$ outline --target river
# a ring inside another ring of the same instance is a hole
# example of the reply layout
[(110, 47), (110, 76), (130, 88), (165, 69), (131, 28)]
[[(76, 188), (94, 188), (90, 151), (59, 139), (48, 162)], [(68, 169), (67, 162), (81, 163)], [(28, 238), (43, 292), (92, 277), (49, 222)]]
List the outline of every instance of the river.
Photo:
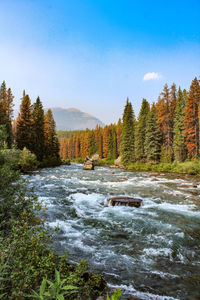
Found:
[[(200, 184), (197, 179), (187, 176), (159, 175), (142, 172), (132, 172), (104, 167), (96, 167), (94, 171), (83, 171), (82, 164), (73, 164), (69, 166), (64, 166), (36, 171), (33, 175), (26, 175), (29, 181), (29, 185), (34, 187), (36, 196), (47, 206), (47, 216), (48, 226), (55, 228), (58, 224), (59, 228), (53, 241), (54, 246), (60, 254), (68, 251), (68, 257), (71, 262), (78, 263), (82, 257), (88, 260), (89, 270), (102, 273), (110, 286), (121, 288), (125, 295), (133, 295), (143, 299), (200, 299)], [(124, 207), (120, 206), (114, 207), (109, 207), (106, 200), (112, 195), (123, 195), (136, 196), (143, 199), (143, 205), (139, 208)], [(188, 187), (194, 184), (198, 187)]]

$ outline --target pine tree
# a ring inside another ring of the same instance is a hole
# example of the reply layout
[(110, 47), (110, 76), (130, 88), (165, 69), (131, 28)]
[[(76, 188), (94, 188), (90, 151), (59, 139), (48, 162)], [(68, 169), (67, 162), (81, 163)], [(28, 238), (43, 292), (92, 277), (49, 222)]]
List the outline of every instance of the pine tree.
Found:
[(133, 110), (132, 105), (129, 101), (128, 97), (127, 100), (124, 111), (123, 116), (123, 122), (121, 140), (121, 145), (120, 150), (122, 158), (122, 164), (125, 166), (135, 161), (134, 141), (135, 135), (135, 129), (134, 127), (135, 119)]
[(117, 155), (120, 156), (120, 150), (121, 138), (122, 128), (122, 124), (121, 119), (119, 119), (117, 125)]
[(45, 157), (48, 158), (53, 158), (56, 160), (60, 159), (59, 158), (59, 144), (58, 139), (56, 133), (56, 128), (55, 123), (51, 109), (50, 110), (49, 108), (44, 117), (44, 135), (45, 153)]
[(105, 126), (103, 130), (103, 158), (107, 158), (108, 156), (108, 150), (109, 152), (108, 143), (108, 139), (110, 131), (110, 130), (109, 126)]
[(7, 91), (5, 81), (4, 81), (1, 86), (0, 91), (0, 125), (4, 125), (5, 127), (6, 133), (7, 139), (6, 137), (6, 142), (9, 148), (11, 146), (13, 140), (12, 127), (12, 123), (13, 105), (13, 101), (14, 97), (10, 88)]
[(97, 146), (97, 152), (99, 155), (101, 159), (103, 156), (103, 144), (102, 129), (100, 128), (101, 127), (97, 125), (95, 131), (95, 139)]
[(112, 160), (117, 158), (117, 143), (116, 130), (116, 126), (112, 125), (111, 124), (108, 138), (108, 159)]
[(136, 128), (135, 139), (135, 151), (136, 159), (140, 161), (144, 161), (145, 157), (145, 153), (144, 144), (146, 132), (146, 126), (148, 114), (150, 110), (150, 108), (149, 104), (146, 99), (143, 99), (142, 104), (140, 111)]
[(177, 98), (177, 99), (175, 111), (174, 124), (174, 143), (173, 141), (174, 154), (175, 160), (181, 162), (185, 160), (187, 151), (185, 143), (184, 128), (185, 107), (185, 98), (182, 91), (181, 90), (180, 86), (178, 91)]
[(33, 106), (33, 122), (34, 140), (34, 152), (38, 160), (38, 161), (42, 161), (43, 158), (45, 153), (44, 144), (44, 112), (42, 104), (39, 97), (38, 97), (36, 101)]
[(173, 124), (174, 114), (176, 103), (176, 85), (174, 84), (172, 85), (170, 91), (167, 84), (165, 84), (163, 91), (159, 97), (158, 100), (156, 107), (157, 114), (158, 118), (158, 122), (162, 135), (162, 139), (164, 146), (161, 148), (165, 151), (163, 152), (162, 150), (162, 160), (165, 162), (171, 162), (173, 158)]
[(145, 149), (145, 153), (147, 161), (148, 162), (155, 163), (159, 162), (161, 151), (161, 135), (157, 121), (156, 109), (155, 104), (152, 104), (152, 106), (147, 118), (146, 129), (145, 141), (144, 145)]
[(199, 148), (200, 144), (199, 129), (199, 114), (200, 92), (200, 86), (199, 82), (196, 77), (195, 77), (191, 84), (186, 103), (186, 108), (185, 112), (184, 125), (185, 128), (184, 133), (186, 137), (186, 144), (188, 152), (188, 157), (194, 159), (199, 158)]
[(34, 150), (34, 136), (33, 123), (33, 119), (31, 103), (29, 96), (24, 93), (23, 92), (23, 96), (20, 108), (20, 112), (17, 119), (16, 130), (16, 141), (18, 146), (21, 150), (25, 147), (29, 150), (33, 152)]
[(95, 139), (95, 134), (93, 130), (91, 130), (90, 132), (89, 130), (88, 141), (88, 155), (90, 156), (96, 153), (97, 149), (97, 147)]

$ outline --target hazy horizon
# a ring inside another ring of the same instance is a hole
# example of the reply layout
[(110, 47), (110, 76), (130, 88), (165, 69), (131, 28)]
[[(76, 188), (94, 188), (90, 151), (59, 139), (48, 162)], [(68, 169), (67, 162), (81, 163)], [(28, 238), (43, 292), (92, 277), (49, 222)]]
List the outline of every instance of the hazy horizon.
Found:
[(188, 7), (188, 1), (177, 2), (169, 1), (161, 3), (157, 1), (152, 2), (146, 1), (139, 3), (132, 1), (91, 1), (87, 0), (83, 2), (79, 0), (73, 2), (67, 1), (24, 1), (5, 0), (0, 2), (0, 26), (1, 30), (0, 43), (1, 50), (0, 63), (0, 81), (6, 80), (7, 87), (11, 87), (15, 98), (15, 109), (19, 110), (20, 100), (24, 88), (30, 96), (33, 103), (39, 94), (45, 108), (51, 107), (76, 108), (97, 118), (106, 124), (116, 122), (122, 115), (127, 96), (132, 103), (136, 116), (139, 111), (142, 99), (145, 98), (151, 103), (156, 100), (165, 83), (171, 84), (175, 82), (178, 86), (188, 89), (193, 78), (200, 75), (200, 21), (199, 16), (200, 2), (192, 0)]

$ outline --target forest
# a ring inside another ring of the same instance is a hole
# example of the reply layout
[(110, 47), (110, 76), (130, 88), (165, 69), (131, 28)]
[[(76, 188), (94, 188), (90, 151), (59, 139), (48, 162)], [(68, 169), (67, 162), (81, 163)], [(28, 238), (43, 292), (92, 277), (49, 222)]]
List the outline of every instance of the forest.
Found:
[[(67, 159), (81, 161), (87, 156), (97, 152), (104, 161), (111, 162), (121, 155), (123, 165), (128, 168), (145, 168), (150, 169), (155, 168), (154, 165), (161, 163), (170, 171), (169, 164), (174, 163), (174, 166), (179, 163), (198, 160), (200, 153), (200, 146), (199, 142), (200, 138), (199, 120), (200, 120), (200, 81), (195, 77), (190, 86), (189, 91), (178, 88), (173, 83), (170, 88), (165, 83), (163, 90), (159, 96), (157, 102), (150, 105), (146, 99), (143, 99), (140, 111), (136, 120), (132, 105), (128, 98), (124, 109), (123, 118), (118, 120), (117, 124), (106, 125), (103, 129), (97, 126), (94, 130), (67, 132), (57, 132), (60, 139), (60, 156), (63, 161)], [(183, 171), (180, 167), (177, 171)]]

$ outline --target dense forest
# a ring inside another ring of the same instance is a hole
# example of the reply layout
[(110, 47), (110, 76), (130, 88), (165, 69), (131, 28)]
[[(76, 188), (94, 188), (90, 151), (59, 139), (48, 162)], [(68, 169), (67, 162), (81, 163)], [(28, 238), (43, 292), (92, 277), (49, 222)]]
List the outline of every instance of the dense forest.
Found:
[(42, 103), (39, 97), (36, 100), (32, 105), (29, 95), (24, 92), (21, 101), (20, 111), (17, 119), (13, 121), (13, 97), (11, 89), (6, 87), (6, 83), (3, 82), (0, 89), (0, 126), (1, 148), (10, 153), (10, 157), (15, 158), (16, 168), (20, 168), (24, 171), (40, 166), (41, 167), (58, 165), (60, 164), (59, 153), (59, 144), (56, 132), (56, 125), (50, 108), (45, 114)]
[(67, 132), (65, 137), (64, 132), (60, 132), (60, 155), (63, 160), (70, 159), (83, 159), (87, 156), (97, 152), (103, 160), (114, 160), (121, 154), (123, 166), (127, 166), (133, 163), (149, 163), (153, 164), (162, 163), (182, 162), (186, 160), (194, 160), (199, 158), (200, 154), (200, 130), (199, 126), (200, 118), (200, 81), (195, 77), (191, 84), (189, 91), (179, 89), (173, 83), (170, 88), (166, 83), (158, 98), (157, 102), (150, 105), (146, 99), (143, 99), (140, 111), (137, 120), (134, 113), (131, 102), (127, 99), (123, 115), (123, 120), (119, 119), (118, 123), (108, 125), (103, 128), (97, 127), (93, 130)]

